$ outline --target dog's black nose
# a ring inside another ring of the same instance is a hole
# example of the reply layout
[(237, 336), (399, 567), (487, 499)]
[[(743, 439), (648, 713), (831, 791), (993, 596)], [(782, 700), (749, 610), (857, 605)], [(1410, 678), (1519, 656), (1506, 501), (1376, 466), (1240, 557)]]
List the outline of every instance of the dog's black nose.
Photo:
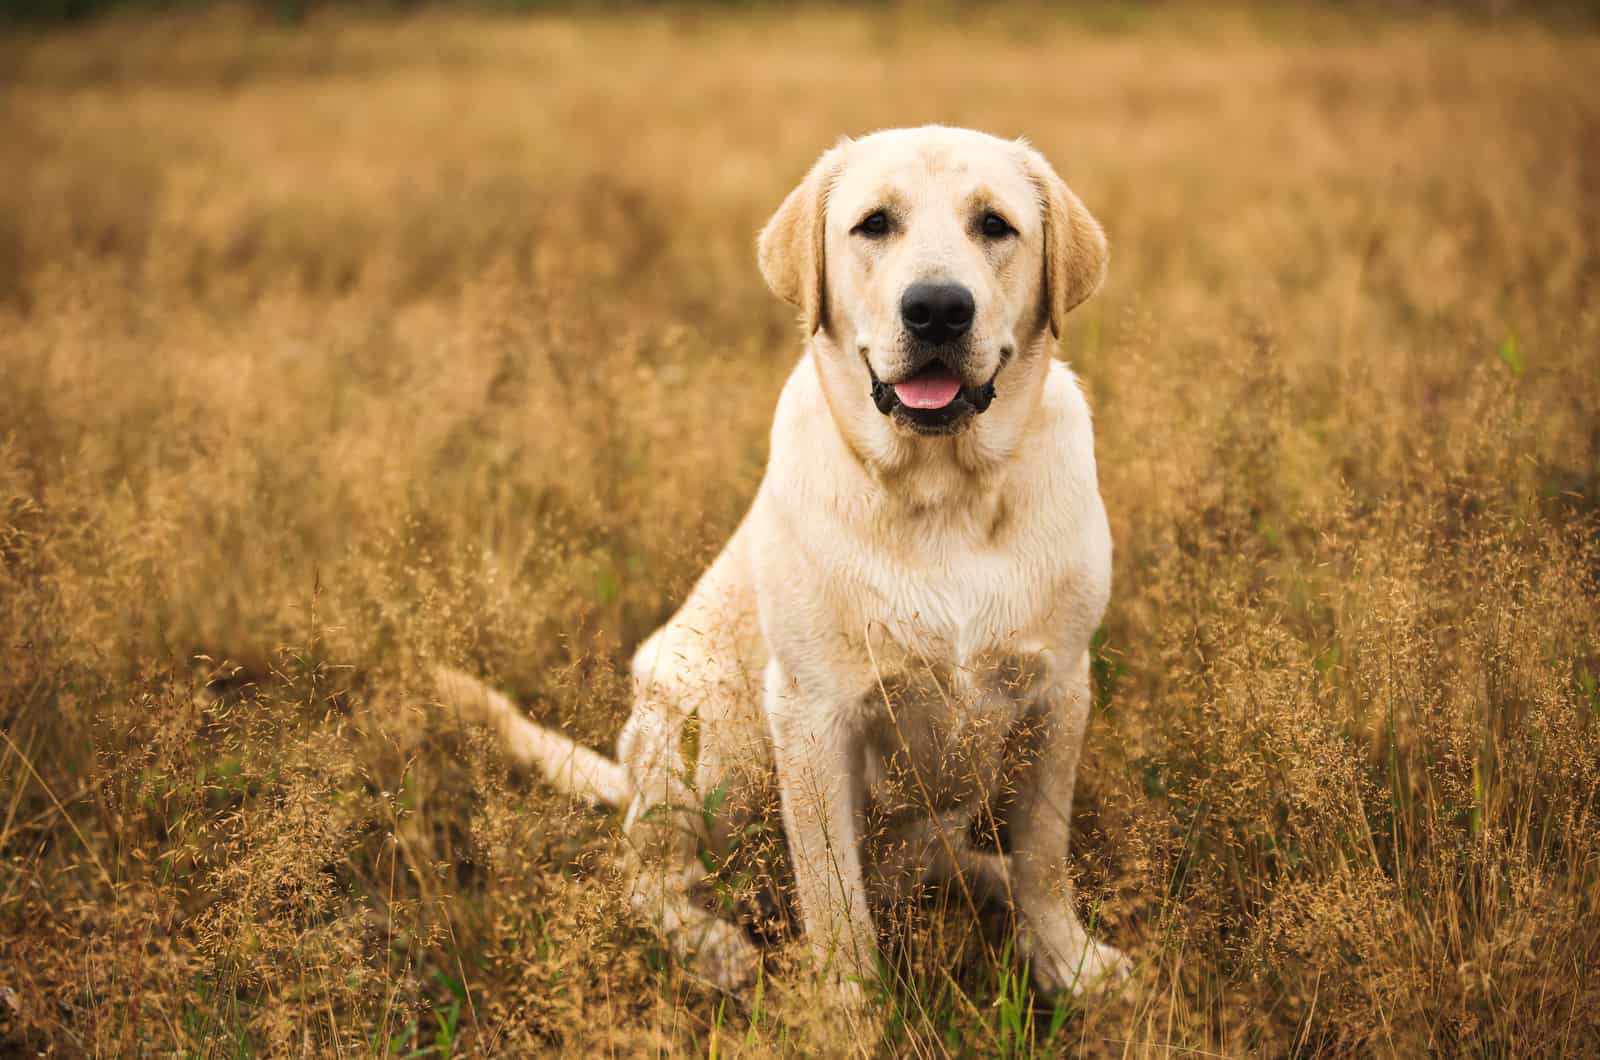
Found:
[(973, 297), (968, 289), (958, 284), (940, 283), (916, 283), (905, 290), (900, 305), (902, 319), (908, 331), (918, 339), (934, 344), (949, 342), (965, 334), (971, 327), (975, 309)]

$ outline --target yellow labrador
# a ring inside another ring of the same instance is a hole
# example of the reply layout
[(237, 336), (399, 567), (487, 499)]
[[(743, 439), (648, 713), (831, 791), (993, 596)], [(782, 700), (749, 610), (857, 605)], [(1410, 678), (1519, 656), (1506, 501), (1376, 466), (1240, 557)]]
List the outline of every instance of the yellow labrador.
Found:
[[(1088, 646), (1110, 594), (1111, 542), (1097, 482), (1089, 411), (1071, 370), (1050, 356), (1064, 316), (1098, 288), (1108, 257), (1102, 229), (1041, 155), (1027, 145), (957, 128), (922, 127), (845, 140), (824, 154), (759, 234), (759, 265), (771, 290), (800, 309), (807, 345), (777, 403), (767, 472), (747, 517), (674, 617), (640, 647), (633, 662), (636, 702), (613, 761), (530, 722), (503, 697), (462, 674), (440, 672), (443, 699), (495, 723), (512, 752), (562, 787), (626, 809), (624, 827), (639, 858), (636, 899), (695, 970), (727, 988), (752, 975), (757, 955), (738, 927), (696, 901), (700, 845), (726, 846), (742, 787), (775, 771), (804, 930), (820, 967), (846, 998), (875, 970), (876, 942), (866, 886), (869, 873), (912, 871), (929, 880), (965, 874), (1014, 900), (1022, 946), (1042, 988), (1084, 990), (1124, 973), (1123, 956), (1085, 934), (1064, 871), (1076, 767), (1090, 707)], [(983, 807), (1004, 813), (1004, 854), (972, 849), (970, 823)], [(897, 839), (875, 860), (863, 840), (868, 810)], [(684, 725), (698, 718), (697, 761), (683, 762)]]

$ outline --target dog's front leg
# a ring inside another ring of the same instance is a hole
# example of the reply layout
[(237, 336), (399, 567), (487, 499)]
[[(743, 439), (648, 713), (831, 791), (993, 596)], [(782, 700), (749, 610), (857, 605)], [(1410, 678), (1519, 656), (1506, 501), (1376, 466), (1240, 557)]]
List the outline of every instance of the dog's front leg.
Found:
[(797, 896), (807, 938), (818, 967), (849, 1001), (860, 1001), (863, 983), (875, 972), (876, 945), (863, 877), (860, 842), (864, 794), (862, 786), (860, 716), (847, 698), (808, 688), (774, 660), (768, 666), (765, 687), (766, 713), (773, 741), (783, 814), (795, 876)]
[(1115, 948), (1090, 940), (1073, 907), (1073, 889), (1065, 873), (1070, 835), (1070, 818), (1077, 766), (1091, 706), (1087, 651), (1059, 681), (1050, 684), (1030, 722), (1026, 750), (1014, 773), (1016, 795), (1009, 817), (1013, 862), (1013, 886), (1019, 923), (1020, 946), (1031, 961), (1034, 976), (1045, 990), (1081, 992), (1107, 986), (1126, 973), (1127, 961)]

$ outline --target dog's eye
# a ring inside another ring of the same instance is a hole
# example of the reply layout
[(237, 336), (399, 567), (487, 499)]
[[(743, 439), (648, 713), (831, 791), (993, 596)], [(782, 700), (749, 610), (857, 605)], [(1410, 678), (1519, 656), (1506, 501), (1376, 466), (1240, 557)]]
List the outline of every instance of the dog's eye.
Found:
[(981, 226), (983, 234), (986, 238), (998, 240), (1015, 233), (1015, 229), (1002, 217), (998, 214), (993, 212), (987, 212), (982, 219)]
[(880, 210), (867, 215), (852, 229), (852, 233), (874, 238), (887, 234), (889, 227), (889, 219), (887, 213)]

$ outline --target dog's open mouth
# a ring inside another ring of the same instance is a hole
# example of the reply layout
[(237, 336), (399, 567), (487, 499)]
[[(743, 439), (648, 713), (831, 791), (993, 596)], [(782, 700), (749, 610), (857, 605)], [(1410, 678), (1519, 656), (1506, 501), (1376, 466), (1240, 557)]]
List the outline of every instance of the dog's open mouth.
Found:
[(893, 417), (921, 433), (950, 433), (971, 417), (987, 410), (995, 395), (993, 380), (977, 386), (966, 385), (953, 369), (937, 359), (930, 362), (908, 378), (892, 384), (879, 380), (868, 363), (872, 381), (872, 397), (880, 413)]
[(958, 397), (962, 388), (961, 380), (954, 372), (938, 361), (932, 361), (909, 379), (893, 384), (892, 389), (902, 405), (910, 409), (923, 410), (936, 410), (945, 408)]

